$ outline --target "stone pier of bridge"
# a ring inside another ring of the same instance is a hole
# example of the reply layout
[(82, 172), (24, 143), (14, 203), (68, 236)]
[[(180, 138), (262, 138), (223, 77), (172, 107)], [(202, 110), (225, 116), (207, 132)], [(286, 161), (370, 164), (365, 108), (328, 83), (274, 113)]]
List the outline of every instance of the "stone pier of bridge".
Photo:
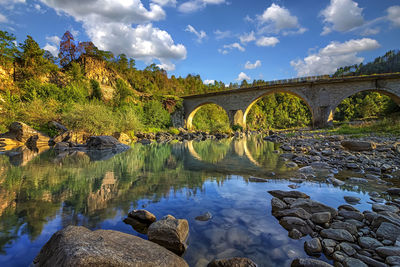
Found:
[(278, 84), (270, 84), (262, 86), (243, 88), (199, 95), (195, 95), (183, 97), (183, 113), (173, 120), (176, 127), (184, 127), (188, 129), (192, 128), (193, 119), (196, 113), (203, 105), (210, 104), (215, 104), (223, 108), (227, 114), (231, 126), (235, 125), (239, 125), (246, 129), (246, 121), (248, 113), (254, 104), (261, 98), (267, 95), (275, 93), (285, 93), (297, 96), (308, 106), (312, 116), (312, 126), (316, 128), (325, 127), (331, 125), (333, 121), (333, 117), (336, 107), (345, 99), (360, 92), (369, 91), (375, 91), (389, 96), (400, 106), (400, 73), (394, 74), (386, 74), (363, 76), (339, 78), (333, 78), (310, 81), (294, 82), (290, 82)]

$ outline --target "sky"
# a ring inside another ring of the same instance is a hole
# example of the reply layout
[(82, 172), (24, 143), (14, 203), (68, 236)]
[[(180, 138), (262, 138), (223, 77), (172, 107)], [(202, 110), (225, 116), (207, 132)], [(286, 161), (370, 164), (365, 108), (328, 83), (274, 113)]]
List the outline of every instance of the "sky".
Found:
[(256, 79), (273, 80), (334, 73), (338, 67), (368, 62), (390, 50), (400, 48), (400, 0), (262, 0), (49, 0), (0, 0), (0, 29), (14, 34), (20, 44), (30, 34), (42, 47), (57, 56), (60, 38), (68, 29), (78, 41), (92, 41), (99, 49), (111, 51), (116, 55), (123, 53), (136, 60), (137, 67), (141, 69), (153, 63), (166, 70), (169, 76), (173, 75), (185, 77), (189, 74), (199, 74), (205, 83), (211, 83), (215, 80), (228, 84), (232, 82), (240, 82), (245, 79), (250, 82)]

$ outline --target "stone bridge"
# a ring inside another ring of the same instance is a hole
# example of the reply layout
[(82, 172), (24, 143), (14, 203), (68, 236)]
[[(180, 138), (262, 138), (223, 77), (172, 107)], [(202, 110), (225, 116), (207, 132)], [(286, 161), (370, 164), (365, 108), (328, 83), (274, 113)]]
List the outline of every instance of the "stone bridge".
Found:
[(333, 78), (311, 79), (299, 79), (295, 81), (271, 83), (261, 86), (237, 89), (199, 95), (195, 95), (183, 97), (183, 114), (174, 119), (175, 126), (191, 129), (193, 118), (196, 113), (203, 105), (213, 103), (223, 108), (227, 113), (231, 126), (238, 125), (246, 128), (246, 118), (252, 106), (261, 98), (267, 95), (275, 93), (286, 93), (294, 95), (302, 99), (309, 109), (312, 115), (312, 127), (323, 127), (331, 124), (336, 107), (345, 99), (357, 93), (365, 91), (375, 91), (389, 96), (400, 106), (400, 73), (394, 73), (392, 74), (385, 74), (351, 77)]

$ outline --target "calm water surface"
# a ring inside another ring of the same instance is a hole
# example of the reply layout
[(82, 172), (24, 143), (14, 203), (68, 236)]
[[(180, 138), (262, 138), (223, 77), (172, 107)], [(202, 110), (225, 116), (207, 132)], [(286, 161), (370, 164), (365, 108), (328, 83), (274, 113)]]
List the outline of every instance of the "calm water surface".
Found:
[[(292, 240), (271, 214), (270, 196), (266, 191), (275, 189), (290, 190), (290, 178), (296, 175), (295, 170), (287, 169), (276, 151), (279, 145), (254, 137), (249, 139), (177, 143), (173, 144), (133, 145), (131, 149), (118, 155), (74, 153), (58, 155), (51, 150), (36, 154), (27, 150), (0, 156), (0, 266), (28, 266), (53, 233), (68, 225), (82, 225), (92, 229), (111, 229), (147, 238), (122, 221), (132, 209), (145, 208), (160, 218), (167, 214), (188, 220), (190, 227), (187, 251), (183, 256), (190, 266), (205, 266), (214, 258), (241, 256), (249, 257), (261, 266), (289, 266), (294, 257), (307, 257), (303, 249), (304, 238), (300, 240)], [(343, 195), (359, 196), (362, 200), (356, 207), (361, 210), (370, 208), (368, 192), (377, 188), (335, 187), (324, 182), (326, 174), (320, 173), (315, 181), (299, 184), (299, 190), (308, 194), (314, 199), (334, 207), (344, 204)], [(193, 218), (208, 211), (214, 216), (210, 221), (200, 222)]]

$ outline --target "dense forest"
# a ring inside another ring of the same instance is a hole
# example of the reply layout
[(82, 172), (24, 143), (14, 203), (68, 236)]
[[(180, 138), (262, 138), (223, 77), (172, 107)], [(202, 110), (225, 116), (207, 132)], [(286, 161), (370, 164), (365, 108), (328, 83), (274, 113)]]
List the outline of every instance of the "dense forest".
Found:
[[(255, 80), (251, 85), (244, 80), (241, 84), (232, 83), (228, 85), (221, 82), (205, 85), (199, 75), (190, 74), (185, 77), (168, 77), (167, 72), (152, 64), (141, 70), (136, 67), (135, 60), (124, 55), (114, 55), (110, 52), (100, 50), (91, 42), (78, 42), (68, 30), (61, 39), (58, 57), (54, 57), (50, 52), (43, 50), (31, 36), (27, 36), (24, 42), (17, 45), (15, 36), (5, 31), (0, 31), (0, 132), (3, 132), (12, 121), (22, 121), (51, 135), (53, 130), (48, 127), (48, 121), (57, 121), (74, 130), (84, 131), (93, 134), (111, 134), (115, 132), (124, 132), (132, 135), (139, 131), (158, 131), (163, 129), (173, 131), (170, 114), (182, 106), (180, 96), (220, 91), (253, 85), (261, 85), (265, 81)], [(271, 94), (259, 100), (249, 112), (247, 121), (250, 128), (284, 128), (310, 125), (311, 115), (306, 105), (297, 97), (285, 94)], [(388, 97), (375, 93), (362, 93), (346, 99), (338, 108), (334, 118), (340, 120), (351, 120), (359, 118), (380, 116), (400, 110)], [(390, 51), (369, 64), (339, 68), (335, 75), (358, 75), (400, 71), (400, 52)], [(215, 105), (206, 105), (196, 113), (193, 124), (197, 129), (211, 131), (230, 131), (227, 115), (222, 109)]]

